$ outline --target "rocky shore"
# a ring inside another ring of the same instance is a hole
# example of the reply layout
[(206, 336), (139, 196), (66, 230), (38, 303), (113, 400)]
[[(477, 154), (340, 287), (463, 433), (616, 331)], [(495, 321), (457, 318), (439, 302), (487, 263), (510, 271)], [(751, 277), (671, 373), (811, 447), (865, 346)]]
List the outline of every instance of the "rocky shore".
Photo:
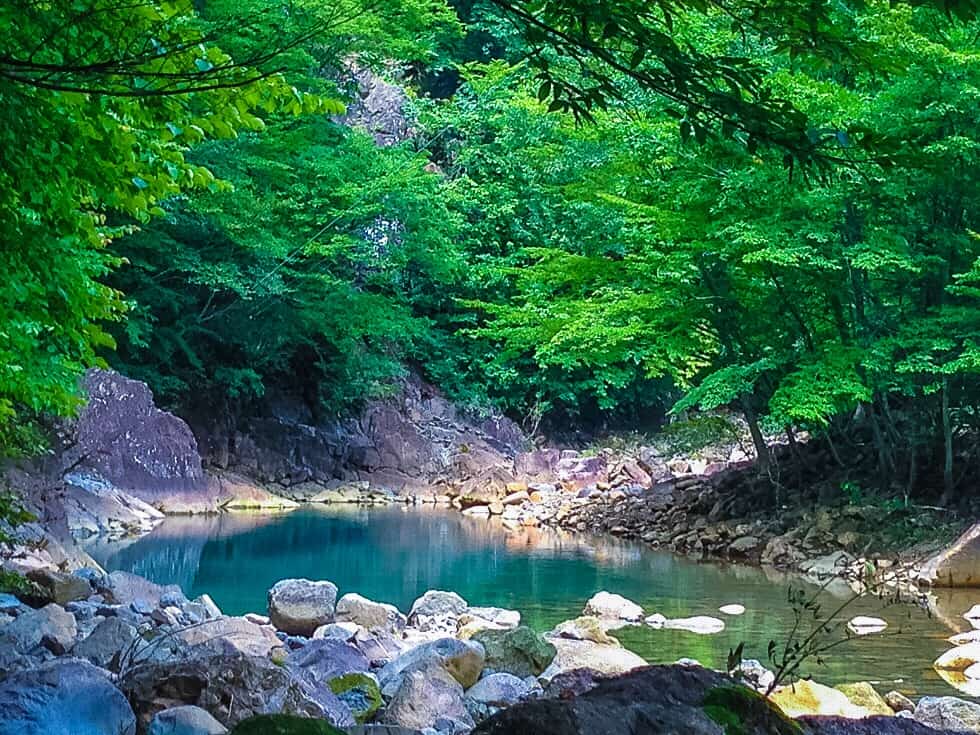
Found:
[[(671, 626), (709, 634), (712, 617), (671, 621), (618, 595), (602, 591), (586, 602), (581, 615), (542, 635), (521, 624), (520, 611), (474, 606), (453, 592), (432, 590), (419, 597), (407, 612), (339, 589), (327, 580), (284, 579), (268, 591), (268, 609), (238, 617), (224, 615), (206, 595), (189, 601), (178, 587), (161, 587), (135, 575), (84, 568), (67, 574), (50, 567), (32, 570), (30, 594), (0, 596), (0, 735), (88, 733), (218, 735), (261, 715), (292, 715), (325, 721), (345, 732), (369, 732), (373, 723), (424, 735), (551, 733), (560, 734), (669, 732), (718, 735), (736, 718), (743, 733), (893, 733), (980, 732), (980, 704), (950, 697), (925, 697), (914, 703), (895, 691), (880, 694), (868, 683), (831, 688), (806, 680), (774, 687), (773, 674), (757, 661), (741, 661), (733, 672), (713, 672), (692, 661), (653, 667), (620, 645), (614, 632), (627, 625)], [(952, 651), (943, 665), (976, 667), (975, 643), (969, 642)], [(741, 614), (734, 605), (719, 616)]]

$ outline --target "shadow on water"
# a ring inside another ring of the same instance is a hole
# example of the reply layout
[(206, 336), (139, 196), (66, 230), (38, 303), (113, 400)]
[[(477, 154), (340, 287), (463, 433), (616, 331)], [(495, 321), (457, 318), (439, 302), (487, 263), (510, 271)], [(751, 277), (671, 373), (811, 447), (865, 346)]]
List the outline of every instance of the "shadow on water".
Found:
[[(723, 666), (729, 649), (744, 641), (747, 656), (764, 660), (769, 640), (784, 641), (793, 622), (786, 589), (800, 580), (775, 570), (733, 565), (703, 564), (628, 542), (536, 528), (508, 530), (495, 519), (470, 518), (454, 512), (398, 507), (372, 510), (355, 506), (307, 507), (281, 515), (235, 514), (168, 518), (150, 534), (135, 540), (110, 542), (97, 539), (88, 544), (89, 553), (106, 568), (131, 571), (161, 583), (178, 583), (191, 597), (207, 591), (228, 614), (265, 610), (267, 589), (284, 576), (329, 579), (343, 592), (357, 592), (371, 599), (393, 603), (405, 612), (426, 589), (456, 590), (473, 605), (492, 605), (518, 609), (526, 623), (542, 631), (579, 614), (587, 598), (603, 589), (623, 595), (641, 604), (648, 614), (659, 612), (670, 618), (705, 614), (725, 618), (726, 631), (709, 636), (637, 626), (616, 632), (624, 644), (652, 662), (669, 662), (685, 656), (711, 666)], [(865, 679), (913, 693), (955, 693), (933, 670), (930, 663), (949, 646), (943, 640), (953, 632), (969, 627), (960, 615), (974, 603), (963, 596), (946, 596), (930, 616), (908, 606), (885, 607), (877, 600), (859, 600), (848, 611), (848, 615), (871, 614), (888, 619), (890, 635), (865, 637), (846, 644), (829, 655), (826, 664), (806, 669), (817, 679), (828, 684)], [(716, 611), (722, 605), (735, 602), (745, 605), (745, 615), (727, 618)]]

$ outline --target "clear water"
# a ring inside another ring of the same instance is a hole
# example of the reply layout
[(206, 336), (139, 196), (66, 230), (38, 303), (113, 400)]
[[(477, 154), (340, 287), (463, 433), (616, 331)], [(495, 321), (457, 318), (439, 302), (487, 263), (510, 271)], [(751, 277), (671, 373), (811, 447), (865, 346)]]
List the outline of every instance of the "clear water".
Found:
[[(804, 583), (778, 572), (743, 566), (700, 563), (628, 542), (532, 528), (508, 531), (494, 519), (469, 518), (454, 512), (407, 508), (364, 509), (353, 506), (310, 507), (280, 515), (226, 514), (207, 517), (171, 517), (142, 539), (112, 542), (93, 540), (89, 552), (108, 569), (132, 571), (160, 583), (178, 583), (190, 597), (207, 592), (227, 614), (265, 611), (267, 590), (280, 578), (297, 577), (332, 580), (342, 593), (356, 592), (375, 600), (393, 603), (404, 611), (427, 589), (454, 590), (474, 605), (519, 609), (525, 623), (542, 631), (579, 614), (587, 598), (604, 589), (623, 595), (642, 605), (648, 615), (657, 611), (669, 617), (712, 615), (725, 619), (726, 630), (714, 636), (633, 626), (616, 632), (623, 644), (653, 663), (693, 657), (708, 666), (723, 667), (730, 648), (745, 642), (745, 657), (765, 660), (769, 640), (784, 641), (794, 621), (787, 599), (787, 589)], [(960, 614), (980, 599), (967, 594), (941, 600), (931, 615), (910, 606), (885, 606), (878, 600), (860, 600), (847, 609), (847, 616), (870, 614), (889, 620), (889, 633), (852, 640), (828, 654), (824, 665), (809, 664), (804, 671), (826, 684), (865, 680), (912, 694), (957, 694), (931, 667), (931, 662), (950, 645), (943, 639), (969, 627)], [(748, 609), (743, 616), (727, 617), (718, 612), (720, 605), (739, 602)], [(825, 607), (837, 606), (841, 599), (829, 598)]]

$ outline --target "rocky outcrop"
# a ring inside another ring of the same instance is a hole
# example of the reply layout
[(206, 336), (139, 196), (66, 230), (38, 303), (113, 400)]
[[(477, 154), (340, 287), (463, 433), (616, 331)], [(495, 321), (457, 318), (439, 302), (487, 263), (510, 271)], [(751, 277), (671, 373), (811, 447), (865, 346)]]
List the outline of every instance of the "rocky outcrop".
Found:
[(355, 65), (350, 69), (356, 88), (356, 96), (348, 106), (345, 116), (338, 118), (338, 122), (347, 126), (364, 130), (372, 136), (379, 147), (386, 147), (398, 144), (412, 135), (411, 123), (405, 114), (408, 98), (404, 89), (383, 79), (367, 68), (359, 68)]
[(414, 374), (403, 381), (397, 394), (387, 399), (370, 401), (359, 414), (341, 421), (318, 421), (310, 408), (300, 398), (284, 395), (269, 396), (259, 415), (217, 425), (211, 416), (191, 417), (206, 466), (232, 470), (286, 492), (292, 490), (291, 497), (311, 496), (342, 484), (362, 481), (401, 493), (431, 491), (435, 485), (477, 483), (489, 474), (499, 475), (500, 482), (513, 479), (514, 458), (529, 445), (516, 424), (498, 415), (477, 418), (464, 415), (434, 387)]
[(920, 570), (919, 577), (920, 581), (936, 587), (980, 587), (980, 524), (974, 524), (969, 528), (949, 547), (927, 561)]

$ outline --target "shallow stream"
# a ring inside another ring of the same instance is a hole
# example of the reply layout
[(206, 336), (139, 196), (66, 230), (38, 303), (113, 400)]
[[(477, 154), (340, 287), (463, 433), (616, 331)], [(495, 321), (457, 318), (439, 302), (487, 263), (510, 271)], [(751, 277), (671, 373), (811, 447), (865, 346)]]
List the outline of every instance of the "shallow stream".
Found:
[[(723, 669), (730, 648), (745, 642), (745, 657), (765, 660), (769, 640), (784, 641), (793, 625), (793, 612), (787, 601), (788, 588), (806, 585), (800, 578), (754, 567), (701, 563), (628, 542), (534, 528), (507, 530), (495, 519), (470, 518), (455, 512), (399, 507), (368, 509), (355, 506), (306, 507), (286, 514), (235, 514), (168, 518), (151, 533), (133, 541), (92, 540), (87, 550), (108, 569), (133, 571), (159, 583), (178, 583), (190, 597), (207, 592), (226, 613), (265, 612), (267, 590), (282, 577), (330, 579), (344, 592), (357, 592), (371, 599), (393, 603), (406, 613), (415, 599), (428, 589), (455, 590), (473, 605), (519, 609), (525, 622), (542, 632), (580, 613), (586, 600), (600, 589), (621, 594), (643, 606), (647, 614), (658, 612), (670, 618), (709, 614), (726, 620), (723, 633), (707, 635), (637, 626), (615, 632), (623, 644), (653, 663), (689, 658)], [(948, 647), (945, 637), (970, 627), (960, 614), (980, 600), (980, 591), (946, 596), (928, 613), (911, 606), (887, 606), (879, 600), (858, 600), (848, 607), (847, 618), (860, 614), (880, 616), (890, 622), (887, 633), (854, 639), (828, 653), (823, 665), (812, 663), (803, 670), (824, 684), (865, 680), (912, 694), (957, 694), (932, 668), (931, 662)], [(717, 610), (730, 602), (745, 605), (745, 614), (729, 618)], [(824, 609), (836, 608), (841, 599), (828, 594)]]

